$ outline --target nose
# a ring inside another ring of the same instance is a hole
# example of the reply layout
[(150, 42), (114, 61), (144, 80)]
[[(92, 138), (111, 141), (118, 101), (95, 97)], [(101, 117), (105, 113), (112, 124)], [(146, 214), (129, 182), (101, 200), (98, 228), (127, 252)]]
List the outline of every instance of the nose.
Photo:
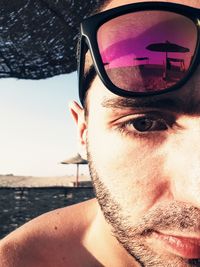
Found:
[(189, 203), (198, 208), (200, 208), (200, 116), (193, 118), (188, 117), (183, 119), (184, 129), (173, 138), (171, 139), (171, 143), (168, 147), (168, 156), (166, 164), (166, 171), (170, 181), (170, 194), (173, 196), (174, 200)]

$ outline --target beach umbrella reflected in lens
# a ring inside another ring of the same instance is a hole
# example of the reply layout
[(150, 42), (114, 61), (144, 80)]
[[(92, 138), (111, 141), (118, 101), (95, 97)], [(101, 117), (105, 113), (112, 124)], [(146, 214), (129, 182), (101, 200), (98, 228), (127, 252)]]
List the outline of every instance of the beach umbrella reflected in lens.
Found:
[(162, 52), (172, 52), (185, 53), (190, 51), (189, 49), (174, 43), (172, 43), (168, 41), (167, 41), (163, 43), (153, 43), (147, 46), (146, 49), (151, 50), (149, 51)]
[[(182, 46), (175, 43), (172, 43), (168, 41), (161, 43), (153, 43), (147, 46), (146, 49), (150, 51), (157, 52), (164, 52), (166, 53), (165, 70), (163, 77), (165, 79), (167, 79), (167, 70), (170, 63), (169, 64), (169, 60), (168, 53), (186, 53), (190, 51), (190, 49)], [(177, 62), (180, 61), (179, 59), (174, 59), (175, 62), (177, 60)], [(184, 65), (184, 62), (183, 63)]]

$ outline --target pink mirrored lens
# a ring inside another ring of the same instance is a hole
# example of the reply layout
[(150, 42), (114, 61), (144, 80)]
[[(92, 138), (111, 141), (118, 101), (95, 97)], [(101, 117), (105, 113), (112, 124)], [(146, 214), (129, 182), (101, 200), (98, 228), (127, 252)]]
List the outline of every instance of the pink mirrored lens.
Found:
[(197, 30), (195, 24), (187, 17), (172, 12), (160, 11), (142, 11), (131, 13), (117, 17), (103, 24), (99, 29), (97, 35), (98, 44), (102, 60), (107, 74), (114, 85), (124, 90), (136, 92), (147, 92), (164, 90), (174, 85), (184, 78), (191, 64), (195, 50), (197, 41)]

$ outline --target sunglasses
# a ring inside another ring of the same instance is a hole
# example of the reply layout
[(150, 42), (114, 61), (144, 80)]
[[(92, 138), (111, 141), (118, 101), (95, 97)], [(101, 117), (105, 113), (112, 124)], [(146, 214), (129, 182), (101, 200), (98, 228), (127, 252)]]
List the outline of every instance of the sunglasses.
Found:
[(89, 72), (93, 73), (93, 78), (97, 74), (108, 90), (120, 96), (127, 97), (132, 97), (156, 95), (175, 90), (181, 87), (191, 76), (199, 64), (200, 54), (199, 44), (200, 24), (200, 9), (173, 3), (155, 2), (144, 2), (125, 5), (95, 15), (84, 20), (81, 25), (81, 34), (79, 46), (79, 63), (78, 67), (79, 83), (79, 94), (82, 105), (83, 104), (87, 89), (86, 82), (88, 79), (86, 70), (86, 56), (89, 49), (92, 58), (93, 64)]

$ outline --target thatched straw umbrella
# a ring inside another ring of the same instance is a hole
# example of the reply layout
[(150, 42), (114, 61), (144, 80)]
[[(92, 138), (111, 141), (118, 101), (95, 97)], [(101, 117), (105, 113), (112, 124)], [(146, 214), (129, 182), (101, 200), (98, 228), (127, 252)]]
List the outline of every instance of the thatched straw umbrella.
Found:
[(85, 1), (79, 0), (72, 1), (68, 0), (36, 0), (32, 1), (24, 0), (11, 0), (7, 1), (1, 1), (0, 16), (1, 33), (0, 38), (0, 78), (7, 77), (16, 77), (22, 79), (40, 79), (54, 76), (59, 74), (68, 73), (75, 71), (77, 66), (76, 61), (76, 55), (79, 25), (83, 18), (91, 14), (96, 7), (105, 0), (89, 0)]
[(86, 164), (88, 163), (87, 160), (83, 159), (80, 155), (81, 154), (78, 154), (65, 160), (60, 163), (63, 164), (76, 164), (77, 166), (76, 179), (75, 186), (78, 187), (79, 185), (79, 165), (82, 164)]

